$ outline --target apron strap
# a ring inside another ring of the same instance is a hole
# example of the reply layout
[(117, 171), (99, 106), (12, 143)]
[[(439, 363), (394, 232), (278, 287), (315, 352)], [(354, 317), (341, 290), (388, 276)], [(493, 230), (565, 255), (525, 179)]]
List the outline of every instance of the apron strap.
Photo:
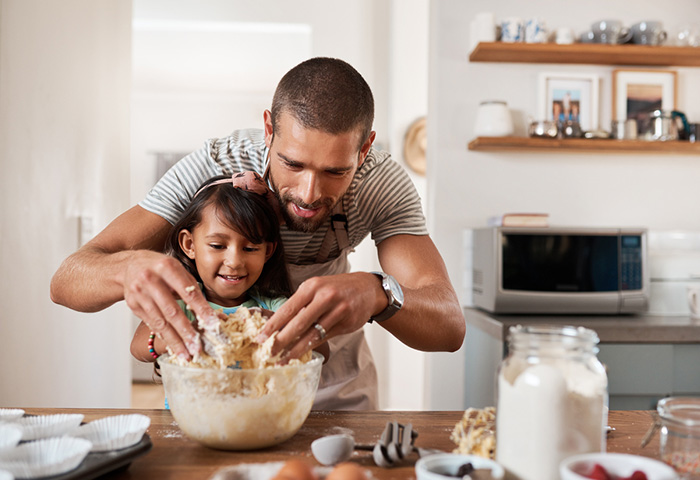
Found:
[(341, 251), (350, 246), (349, 238), (347, 232), (347, 216), (343, 213), (342, 202), (338, 202), (332, 213), (331, 218), (330, 226), (325, 236), (322, 244), (316, 258), (316, 263), (323, 263), (328, 259), (334, 238), (337, 240), (339, 250)]

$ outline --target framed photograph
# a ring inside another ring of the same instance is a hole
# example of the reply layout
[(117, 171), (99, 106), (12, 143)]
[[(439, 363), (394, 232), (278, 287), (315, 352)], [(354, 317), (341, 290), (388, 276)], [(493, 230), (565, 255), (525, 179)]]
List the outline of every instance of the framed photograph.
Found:
[(612, 116), (613, 120), (626, 120), (632, 118), (637, 120), (638, 125), (643, 124), (648, 117), (648, 113), (658, 109), (665, 110), (674, 110), (676, 106), (677, 71), (643, 70), (617, 69), (613, 71), (613, 89), (612, 93), (613, 107)]
[(558, 122), (571, 120), (578, 121), (583, 131), (596, 130), (599, 126), (599, 87), (600, 79), (598, 75), (589, 74), (540, 73), (539, 86), (539, 118)]

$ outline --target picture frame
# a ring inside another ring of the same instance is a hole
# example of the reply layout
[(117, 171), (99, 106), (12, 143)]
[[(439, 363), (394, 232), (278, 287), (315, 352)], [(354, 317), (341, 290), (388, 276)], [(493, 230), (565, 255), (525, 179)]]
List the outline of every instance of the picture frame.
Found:
[(559, 122), (566, 120), (578, 121), (582, 130), (587, 131), (599, 129), (599, 92), (600, 76), (595, 74), (557, 73), (541, 73), (539, 80), (539, 118)]
[(627, 69), (617, 69), (613, 71), (612, 86), (612, 120), (623, 120), (634, 118), (640, 126), (645, 120), (645, 115), (657, 109), (666, 110), (675, 110), (677, 101), (677, 72), (673, 70), (649, 70)]

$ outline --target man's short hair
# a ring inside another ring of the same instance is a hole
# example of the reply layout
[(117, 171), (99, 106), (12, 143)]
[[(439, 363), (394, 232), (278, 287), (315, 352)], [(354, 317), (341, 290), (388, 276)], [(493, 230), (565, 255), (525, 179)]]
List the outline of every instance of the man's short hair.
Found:
[(332, 134), (342, 134), (359, 128), (361, 135), (358, 151), (369, 136), (372, 128), (374, 116), (374, 102), (370, 87), (359, 73), (349, 64), (339, 59), (323, 57), (316, 57), (303, 62), (290, 70), (280, 81), (274, 94), (271, 111), (273, 132), (276, 130), (280, 115), (284, 112), (291, 114), (302, 126)]

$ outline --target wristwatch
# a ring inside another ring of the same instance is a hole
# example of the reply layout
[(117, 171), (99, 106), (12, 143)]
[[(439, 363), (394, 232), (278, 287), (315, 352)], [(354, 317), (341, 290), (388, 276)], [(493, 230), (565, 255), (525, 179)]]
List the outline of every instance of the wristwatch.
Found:
[(382, 287), (388, 299), (388, 306), (381, 312), (377, 315), (370, 318), (369, 323), (374, 321), (381, 322), (388, 319), (400, 310), (404, 301), (404, 297), (402, 289), (394, 277), (383, 272), (374, 271), (369, 273), (376, 275), (380, 279)]

